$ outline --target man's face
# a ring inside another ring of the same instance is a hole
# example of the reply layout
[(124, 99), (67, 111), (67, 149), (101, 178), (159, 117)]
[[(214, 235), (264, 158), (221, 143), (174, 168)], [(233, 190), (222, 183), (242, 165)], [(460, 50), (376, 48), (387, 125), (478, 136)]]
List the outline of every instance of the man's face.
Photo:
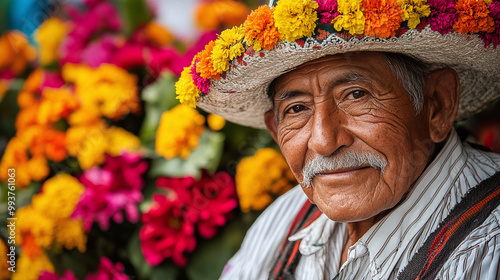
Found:
[(427, 107), (424, 102), (424, 111), (417, 115), (410, 97), (388, 67), (382, 53), (364, 53), (329, 56), (307, 63), (276, 79), (274, 99), (277, 117), (277, 126), (273, 133), (292, 171), (300, 183), (303, 181), (303, 170), (306, 164), (315, 158), (321, 156), (333, 159), (355, 153), (367, 153), (387, 162), (384, 170), (364, 163), (360, 165), (321, 171), (312, 178), (312, 186), (306, 187), (302, 186), (305, 193), (330, 219), (337, 221), (352, 222), (365, 220), (395, 206), (418, 178), (428, 162), (432, 148), (429, 133), (429, 125), (426, 117)]

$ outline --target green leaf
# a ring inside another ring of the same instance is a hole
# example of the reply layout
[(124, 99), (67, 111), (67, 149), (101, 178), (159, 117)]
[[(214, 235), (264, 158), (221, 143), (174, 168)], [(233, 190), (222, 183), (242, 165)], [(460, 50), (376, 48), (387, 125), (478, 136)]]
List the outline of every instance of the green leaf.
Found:
[(152, 268), (151, 278), (149, 279), (154, 280), (158, 280), (177, 279), (177, 278), (179, 274), (179, 268), (175, 266), (171, 263), (165, 263), (158, 266)]
[(141, 250), (140, 245), (139, 231), (136, 231), (131, 237), (128, 244), (127, 249), (129, 255), (129, 259), (134, 268), (137, 275), (140, 279), (149, 279), (151, 275), (152, 268), (146, 261), (143, 255)]
[(178, 157), (168, 160), (164, 158), (157, 158), (152, 161), (150, 172), (151, 177), (165, 176), (172, 177), (182, 177), (191, 176), (195, 178), (200, 178), (201, 174), (201, 169), (206, 169), (211, 172), (215, 172), (219, 164), (224, 142), (224, 135), (221, 133), (206, 130), (201, 136), (199, 142), (199, 146), (191, 152), (190, 156), (186, 159)]
[(217, 279), (219, 278), (226, 263), (234, 254), (239, 248), (245, 234), (246, 228), (242, 227), (239, 221), (234, 220), (222, 228), (218, 235), (214, 238), (209, 240), (201, 240), (201, 241), (193, 254), (189, 258), (189, 262), (186, 268), (186, 272), (190, 280), (204, 280)]
[(145, 116), (140, 133), (139, 134), (143, 143), (149, 143), (148, 148), (154, 150), (154, 143), (156, 132), (162, 113), (173, 108), (180, 103), (175, 97), (175, 84), (177, 77), (170, 73), (163, 73), (156, 82), (150, 85), (142, 91), (142, 98), (145, 102)]
[(115, 0), (116, 5), (119, 11), (124, 22), (124, 33), (128, 36), (132, 35), (136, 28), (147, 23), (153, 18), (145, 3), (147, 1), (139, 0)]

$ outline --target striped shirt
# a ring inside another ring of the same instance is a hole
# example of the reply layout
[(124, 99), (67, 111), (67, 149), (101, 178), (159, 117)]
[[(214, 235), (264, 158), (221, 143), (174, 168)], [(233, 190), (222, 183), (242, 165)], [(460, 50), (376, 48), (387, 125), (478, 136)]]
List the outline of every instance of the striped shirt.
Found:
[[(396, 279), (398, 273), (402, 271), (427, 238), (438, 226), (467, 191), (500, 170), (500, 155), (477, 150), (462, 142), (453, 130), (441, 151), (421, 175), (402, 202), (349, 248), (347, 261), (340, 266), (341, 252), (348, 238), (345, 224), (330, 220), (323, 214), (309, 226), (289, 237), (289, 240), (301, 240), (299, 250), (302, 255), (295, 274), (297, 279)], [(291, 223), (307, 198), (299, 186), (279, 198), (263, 212), (247, 233), (240, 249), (226, 265), (220, 279), (267, 279)], [(494, 210), (482, 225), (472, 231), (460, 244), (451, 255), (437, 275), (437, 279), (500, 279), (500, 206)]]

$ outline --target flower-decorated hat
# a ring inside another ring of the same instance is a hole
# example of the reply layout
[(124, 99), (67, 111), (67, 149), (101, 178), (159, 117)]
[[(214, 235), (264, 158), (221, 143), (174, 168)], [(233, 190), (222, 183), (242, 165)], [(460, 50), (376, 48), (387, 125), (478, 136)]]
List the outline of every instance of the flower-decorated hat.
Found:
[(375, 51), (403, 53), (429, 64), (446, 65), (456, 70), (459, 76), (461, 89), (458, 119), (462, 119), (478, 112), (500, 96), (500, 43), (500, 0), (278, 0), (272, 1), (268, 6), (261, 6), (250, 14), (243, 25), (223, 31), (216, 40), (206, 45), (205, 49), (196, 55), (190, 67), (185, 68), (176, 86), (177, 98), (183, 103), (193, 106), (199, 105), (202, 109), (219, 115), (238, 124), (265, 129), (264, 113), (273, 106), (267, 96), (268, 86), (274, 79), (304, 63), (328, 55), (357, 51)]

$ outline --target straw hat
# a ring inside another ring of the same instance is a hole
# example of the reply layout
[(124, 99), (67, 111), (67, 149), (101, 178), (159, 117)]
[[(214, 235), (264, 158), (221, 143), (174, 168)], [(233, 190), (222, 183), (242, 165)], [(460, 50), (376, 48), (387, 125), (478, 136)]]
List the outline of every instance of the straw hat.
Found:
[(458, 119), (466, 118), (480, 111), (500, 97), (500, 40), (500, 1), (482, 0), (279, 0), (275, 4), (272, 0), (269, 6), (261, 6), (250, 14), (244, 24), (224, 31), (193, 59), (192, 66), (185, 68), (176, 86), (177, 98), (182, 102), (192, 106), (196, 105), (209, 112), (217, 114), (233, 122), (250, 127), (265, 128), (264, 113), (273, 106), (267, 96), (268, 86), (274, 79), (304, 63), (328, 55), (357, 51), (378, 51), (403, 53), (429, 64), (444, 65), (454, 68), (459, 75), (461, 89)]

